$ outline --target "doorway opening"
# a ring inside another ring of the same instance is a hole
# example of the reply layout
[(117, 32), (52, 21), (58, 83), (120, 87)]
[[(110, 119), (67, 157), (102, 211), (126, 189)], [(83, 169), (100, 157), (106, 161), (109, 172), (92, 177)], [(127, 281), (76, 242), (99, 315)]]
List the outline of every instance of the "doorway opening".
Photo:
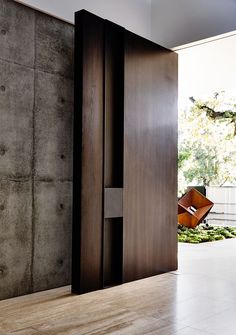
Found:
[[(179, 199), (187, 192), (193, 188), (214, 203), (210, 212), (198, 226), (194, 227), (187, 227), (182, 224), (178, 226), (179, 250), (180, 267), (194, 255), (198, 258), (198, 250), (200, 250), (199, 261), (206, 254), (204, 250), (211, 248), (213, 254), (218, 255), (233, 249), (236, 251), (236, 129), (236, 83), (235, 79), (236, 69), (236, 32), (215, 37), (207, 41), (201, 41), (193, 45), (181, 47), (177, 50), (179, 57), (179, 130), (178, 153), (178, 195)], [(197, 209), (193, 206), (194, 214)]]

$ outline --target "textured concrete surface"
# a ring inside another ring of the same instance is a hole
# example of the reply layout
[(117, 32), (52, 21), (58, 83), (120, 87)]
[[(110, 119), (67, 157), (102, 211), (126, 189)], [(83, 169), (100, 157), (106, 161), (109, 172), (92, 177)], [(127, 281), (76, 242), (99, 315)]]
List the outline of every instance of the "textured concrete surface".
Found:
[(15, 64), (0, 60), (0, 177), (8, 177), (15, 178), (25, 176), (31, 177), (31, 164), (33, 136), (33, 117), (34, 93), (34, 70)]
[(74, 27), (61, 21), (49, 16), (37, 12), (36, 17), (36, 28), (35, 32), (36, 44), (36, 57), (35, 62), (37, 68), (44, 71), (59, 74), (66, 77), (73, 78), (73, 74), (74, 70), (73, 65), (73, 57), (74, 49), (73, 51), (74, 39)]
[(33, 67), (34, 63), (34, 52), (35, 48), (34, 44), (35, 36), (35, 13), (34, 11), (15, 2), (11, 0), (0, 0), (0, 58), (8, 61), (31, 67)]
[(46, 180), (72, 180), (72, 169), (73, 143), (72, 139), (73, 117), (73, 81), (69, 79), (53, 74), (38, 71), (36, 72), (35, 91), (35, 149), (36, 153), (35, 160), (35, 173), (37, 179)]
[(72, 182), (35, 182), (35, 226), (34, 245), (35, 247), (33, 263), (33, 287), (35, 291), (62, 286), (67, 282), (70, 283), (71, 251), (71, 210), (72, 186)]
[(73, 26), (24, 6), (11, 0), (0, 0), (0, 299), (7, 298), (32, 292), (70, 284), (71, 266), (71, 220), (72, 194), (72, 139), (73, 117)]
[(0, 183), (0, 298), (2, 299), (31, 292), (31, 271), (32, 249), (32, 202), (31, 181), (17, 181), (1, 180)]

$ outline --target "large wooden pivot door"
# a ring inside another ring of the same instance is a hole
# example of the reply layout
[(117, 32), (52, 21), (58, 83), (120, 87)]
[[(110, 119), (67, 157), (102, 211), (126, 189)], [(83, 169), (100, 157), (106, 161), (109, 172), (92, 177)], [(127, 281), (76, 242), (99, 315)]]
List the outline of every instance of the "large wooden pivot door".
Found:
[(87, 12), (83, 10), (76, 13), (75, 20), (75, 89), (74, 138), (74, 186), (73, 231), (72, 287), (73, 293), (83, 293), (177, 269), (177, 129), (177, 54), (128, 31), (121, 27)]

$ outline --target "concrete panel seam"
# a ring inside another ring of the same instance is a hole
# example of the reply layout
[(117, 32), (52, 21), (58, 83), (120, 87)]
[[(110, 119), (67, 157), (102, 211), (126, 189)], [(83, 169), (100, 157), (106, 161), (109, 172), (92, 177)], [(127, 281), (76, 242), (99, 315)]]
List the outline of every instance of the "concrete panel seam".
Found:
[(1, 176), (0, 181), (4, 181), (19, 182), (28, 182), (31, 178), (31, 176), (16, 176), (12, 177), (4, 176), (6, 177), (2, 177)]
[(34, 179), (35, 175), (35, 90), (36, 76), (35, 72), (36, 56), (36, 20), (34, 23), (34, 81), (33, 86), (34, 84), (33, 93), (33, 100), (32, 121), (32, 149), (31, 170), (31, 180), (32, 186), (31, 190), (32, 192), (32, 223), (31, 221), (32, 227), (32, 232), (31, 261), (31, 290), (33, 293), (34, 285), (34, 262), (35, 242), (35, 183)]
[(63, 183), (64, 182), (73, 182), (73, 179), (69, 178), (49, 178), (39, 177), (35, 177), (34, 179), (35, 183), (36, 181), (39, 182), (44, 182), (48, 183), (59, 182)]
[(60, 72), (53, 71), (49, 71), (40, 69), (35, 66), (36, 67), (32, 68), (38, 72), (49, 74), (58, 76), (62, 78), (72, 80), (73, 82), (74, 78), (71, 76), (62, 75)]
[(13, 61), (10, 61), (4, 58), (0, 57), (0, 61), (7, 62), (5, 63), (13, 64), (18, 66), (22, 66), (20, 67), (32, 70), (37, 70), (37, 72), (40, 72), (48, 74), (56, 75), (62, 78), (73, 80), (74, 80), (74, 78), (70, 76), (66, 76), (61, 74), (61, 73), (54, 71), (48, 71), (40, 69), (39, 69), (34, 65), (33, 67), (25, 65), (22, 65), (21, 63)]
[(34, 70), (34, 67), (29, 66), (25, 65), (22, 65), (21, 63), (13, 61), (10, 61), (4, 58), (0, 57), (0, 60), (7, 63), (12, 64), (23, 67), (24, 68)]

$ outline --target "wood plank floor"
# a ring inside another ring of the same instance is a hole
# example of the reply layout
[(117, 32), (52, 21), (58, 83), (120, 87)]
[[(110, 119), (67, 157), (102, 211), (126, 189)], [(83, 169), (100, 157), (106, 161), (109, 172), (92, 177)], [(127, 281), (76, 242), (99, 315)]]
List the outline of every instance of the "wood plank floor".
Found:
[(221, 241), (197, 245), (191, 245), (181, 244), (179, 250), (179, 271), (153, 277), (112, 288), (79, 296), (70, 294), (70, 286), (7, 300), (0, 302), (0, 335), (81, 335), (89, 334), (142, 335), (167, 335), (174, 334), (181, 335), (236, 334), (236, 239), (234, 240)]

